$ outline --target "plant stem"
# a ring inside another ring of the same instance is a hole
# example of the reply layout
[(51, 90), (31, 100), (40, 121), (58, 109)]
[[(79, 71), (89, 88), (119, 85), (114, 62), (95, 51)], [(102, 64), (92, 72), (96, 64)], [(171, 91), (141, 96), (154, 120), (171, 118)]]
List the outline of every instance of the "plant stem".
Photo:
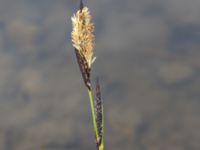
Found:
[[(96, 120), (95, 110), (94, 107), (95, 109), (94, 104), (92, 93), (92, 91), (88, 89), (88, 93), (90, 101), (90, 103), (92, 114), (93, 125), (95, 134), (95, 137), (96, 141), (97, 143), (98, 141), (99, 137), (98, 132)], [(97, 145), (97, 149), (100, 150), (104, 150), (104, 141), (103, 141), (99, 144), (101, 145), (99, 145), (96, 143)]]
[(88, 94), (89, 96), (91, 109), (92, 113), (92, 117), (94, 129), (96, 141), (98, 138), (98, 133), (96, 121), (96, 117), (94, 107), (94, 103), (92, 93), (92, 91), (88, 89)]

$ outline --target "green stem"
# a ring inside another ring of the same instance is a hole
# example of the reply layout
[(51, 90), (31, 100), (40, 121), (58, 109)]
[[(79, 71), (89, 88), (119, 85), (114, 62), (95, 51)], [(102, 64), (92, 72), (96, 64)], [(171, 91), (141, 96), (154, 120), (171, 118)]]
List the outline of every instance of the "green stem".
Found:
[(92, 91), (88, 89), (88, 93), (90, 101), (91, 110), (92, 112), (92, 117), (94, 129), (96, 139), (98, 139), (98, 133), (96, 121), (96, 117), (94, 107), (94, 103), (92, 93)]
[[(93, 98), (92, 93), (92, 91), (88, 89), (88, 96), (89, 94), (90, 103), (92, 114), (93, 125), (95, 134), (96, 142), (97, 142), (99, 138), (97, 126), (96, 119), (95, 110)], [(98, 145), (98, 150), (104, 150), (104, 138), (101, 140), (103, 140), (99, 146)], [(104, 118), (103, 119), (104, 121)], [(104, 125), (104, 122), (103, 123)]]

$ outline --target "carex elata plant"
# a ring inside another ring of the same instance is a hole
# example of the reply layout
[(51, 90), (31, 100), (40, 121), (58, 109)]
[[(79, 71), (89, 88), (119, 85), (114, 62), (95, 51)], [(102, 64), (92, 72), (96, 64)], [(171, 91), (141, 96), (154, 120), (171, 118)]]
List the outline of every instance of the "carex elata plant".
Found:
[[(84, 6), (82, 0), (80, 0), (80, 7), (77, 11), (72, 17), (72, 27), (73, 27), (71, 35), (72, 39), (73, 46), (75, 50), (76, 57), (82, 76), (85, 86), (87, 90), (90, 102), (92, 117), (93, 125), (95, 134), (95, 138), (97, 149), (98, 150), (104, 150), (104, 119), (103, 106), (102, 104), (99, 80), (97, 78), (96, 82), (96, 86), (95, 91), (97, 92), (93, 93), (93, 91), (91, 81), (91, 68), (96, 58), (93, 53), (94, 45), (94, 40), (95, 38), (93, 33), (94, 31), (94, 25), (92, 21), (91, 20), (91, 15), (89, 10), (88, 7)], [(97, 95), (95, 96), (97, 97), (93, 98), (93, 94)]]

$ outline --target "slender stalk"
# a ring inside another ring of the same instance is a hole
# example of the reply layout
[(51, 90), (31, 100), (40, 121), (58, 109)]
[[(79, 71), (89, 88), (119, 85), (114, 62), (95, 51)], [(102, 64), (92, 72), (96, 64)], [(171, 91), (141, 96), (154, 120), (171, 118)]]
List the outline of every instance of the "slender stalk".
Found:
[[(100, 139), (98, 131), (96, 119), (94, 103), (92, 93), (92, 91), (88, 89), (87, 92), (88, 90), (88, 92), (90, 103), (92, 115), (93, 124), (95, 135), (96, 142), (97, 146), (97, 150), (104, 150), (104, 141), (103, 140), (105, 139), (102, 139), (102, 141), (99, 146), (98, 141)], [(104, 117), (102, 121), (103, 125), (104, 123)]]
[(104, 150), (104, 145), (102, 141), (102, 144), (99, 146), (99, 150)]
[(93, 125), (95, 134), (95, 138), (98, 139), (98, 133), (96, 121), (96, 117), (94, 107), (94, 103), (92, 93), (92, 91), (88, 89), (88, 93), (90, 101), (90, 103), (92, 114)]

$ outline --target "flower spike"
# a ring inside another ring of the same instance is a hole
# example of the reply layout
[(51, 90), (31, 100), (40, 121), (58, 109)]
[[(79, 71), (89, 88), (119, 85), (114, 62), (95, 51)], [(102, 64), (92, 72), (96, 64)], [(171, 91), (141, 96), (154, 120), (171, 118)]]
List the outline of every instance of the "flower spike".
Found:
[(97, 145), (100, 146), (102, 144), (103, 132), (103, 107), (102, 103), (101, 96), (100, 86), (98, 78), (96, 80), (96, 96), (95, 105), (96, 121), (98, 133)]
[(94, 33), (94, 25), (91, 21), (91, 16), (88, 8), (86, 7), (84, 7), (82, 0), (80, 2), (80, 10), (77, 11), (76, 14), (73, 15), (72, 19), (72, 23), (73, 29), (71, 34), (72, 38), (73, 45), (75, 49), (76, 54), (78, 63), (85, 83), (88, 88), (91, 89), (90, 77), (91, 67), (92, 63), (95, 61), (95, 57), (93, 56), (94, 38), (93, 31)]

